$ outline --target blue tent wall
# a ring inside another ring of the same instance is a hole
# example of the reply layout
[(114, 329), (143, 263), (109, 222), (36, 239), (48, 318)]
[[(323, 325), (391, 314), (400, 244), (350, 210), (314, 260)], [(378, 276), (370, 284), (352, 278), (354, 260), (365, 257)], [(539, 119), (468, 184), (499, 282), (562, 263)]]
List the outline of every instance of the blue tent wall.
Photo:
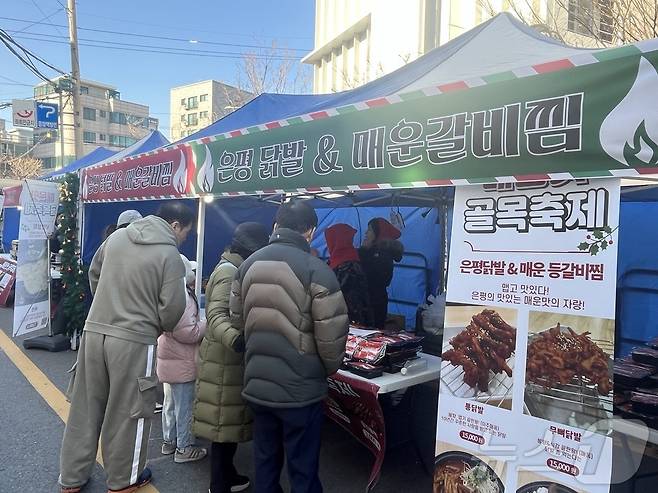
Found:
[(217, 264), (222, 253), (230, 243), (234, 231), (237, 225), (244, 222), (252, 221), (262, 223), (269, 231), (272, 227), (278, 205), (267, 203), (258, 203), (252, 198), (233, 198), (228, 200), (219, 200), (206, 205), (206, 224), (204, 242), (204, 252), (203, 275), (206, 278), (211, 274)]
[[(388, 312), (405, 315), (407, 327), (415, 327), (416, 306), (425, 300), (427, 291), (434, 292), (438, 284), (440, 263), (439, 256), (441, 237), (440, 227), (436, 222), (438, 211), (433, 209), (424, 217), (427, 208), (407, 207), (400, 207), (400, 211), (404, 219), (405, 225), (400, 241), (404, 244), (405, 252), (402, 262), (396, 265), (393, 280), (389, 290), (390, 303)], [(317, 208), (319, 223), (316, 235), (311, 246), (317, 249), (321, 257), (326, 258), (327, 254), (324, 232), (329, 226), (339, 223), (346, 223), (358, 230), (355, 236), (355, 247), (361, 243), (367, 229), (368, 222), (375, 217), (389, 218), (390, 207), (353, 207), (349, 208)], [(392, 301), (398, 300), (404, 303)]]
[[(396, 266), (393, 282), (389, 289), (391, 299), (407, 303), (390, 302), (390, 312), (404, 315), (408, 326), (414, 327), (416, 306), (424, 301), (427, 291), (435, 291), (439, 277), (439, 247), (441, 239), (440, 229), (436, 222), (437, 210), (433, 209), (424, 217), (427, 208), (400, 207), (406, 225), (401, 238), (406, 252), (402, 262)], [(228, 200), (219, 200), (206, 205), (206, 223), (204, 249), (203, 277), (207, 278), (215, 267), (221, 254), (229, 244), (235, 227), (242, 222), (251, 221), (260, 222), (270, 229), (274, 222), (277, 205), (272, 203), (258, 202), (251, 198), (235, 198)], [(107, 225), (112, 224), (124, 209), (137, 209), (144, 215), (154, 213), (163, 201), (136, 201), (129, 202), (90, 204), (85, 205), (85, 217), (83, 235), (84, 246), (83, 259), (88, 265), (101, 242), (103, 231)], [(388, 207), (327, 207), (317, 208), (319, 224), (312, 246), (317, 249), (323, 259), (327, 257), (324, 229), (341, 221), (351, 225), (358, 230), (355, 240), (356, 247), (361, 242), (369, 220), (375, 217), (388, 217), (390, 211)], [(191, 234), (181, 250), (190, 259), (196, 259), (196, 234)], [(189, 205), (196, 208), (196, 200), (188, 199)]]
[(632, 348), (658, 336), (658, 257), (656, 250), (658, 239), (658, 189), (645, 188), (637, 193), (623, 193), (620, 214), (620, 221), (618, 255), (617, 316), (616, 323), (617, 355), (627, 355)]
[(20, 210), (16, 207), (6, 207), (3, 212), (4, 217), (3, 220), (3, 224), (2, 239), (4, 251), (9, 252), (11, 248), (11, 241), (18, 239), (19, 226), (20, 220)]
[[(127, 202), (88, 204), (84, 205), (83, 252), (83, 262), (88, 265), (96, 251), (102, 242), (103, 231), (109, 224), (115, 224), (119, 214), (125, 210), (131, 209), (138, 210), (143, 216), (155, 213), (160, 205), (164, 201), (154, 200), (152, 201), (139, 201)], [(196, 257), (196, 236), (195, 227), (186, 240), (180, 251), (193, 261)], [(197, 211), (197, 200), (193, 199), (184, 199), (183, 201), (190, 207)]]

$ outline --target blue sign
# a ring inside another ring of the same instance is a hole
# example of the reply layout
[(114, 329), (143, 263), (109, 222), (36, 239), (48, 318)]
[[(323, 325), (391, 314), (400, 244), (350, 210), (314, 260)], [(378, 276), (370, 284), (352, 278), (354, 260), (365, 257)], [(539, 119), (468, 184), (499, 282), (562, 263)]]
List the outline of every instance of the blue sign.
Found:
[(53, 103), (47, 103), (37, 102), (36, 106), (37, 110), (36, 112), (37, 120), (37, 128), (51, 128), (55, 129), (58, 128), (58, 105)]

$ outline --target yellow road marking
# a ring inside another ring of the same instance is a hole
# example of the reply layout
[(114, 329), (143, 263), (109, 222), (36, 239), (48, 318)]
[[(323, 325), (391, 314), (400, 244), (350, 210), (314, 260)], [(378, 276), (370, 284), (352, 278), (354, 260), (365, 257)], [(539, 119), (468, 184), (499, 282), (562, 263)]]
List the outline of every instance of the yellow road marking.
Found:
[[(7, 355), (16, 367), (45, 401), (60, 418), (65, 423), (67, 422), (70, 406), (64, 395), (33, 362), (19, 348), (6, 334), (3, 330), (0, 330), (0, 347)], [(160, 493), (153, 485), (147, 485), (139, 490), (140, 493)], [(103, 466), (102, 460), (99, 447), (96, 459), (99, 464)]]

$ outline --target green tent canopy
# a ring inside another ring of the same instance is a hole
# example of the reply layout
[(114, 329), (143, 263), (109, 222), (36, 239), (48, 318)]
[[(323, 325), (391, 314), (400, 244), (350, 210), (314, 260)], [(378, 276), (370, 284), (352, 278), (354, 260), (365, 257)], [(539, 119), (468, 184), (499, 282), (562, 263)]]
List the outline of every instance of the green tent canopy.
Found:
[[(658, 39), (617, 48), (579, 53), (569, 57), (503, 73), (471, 78), (235, 130), (155, 151), (140, 165), (140, 157), (115, 166), (86, 169), (82, 194), (86, 201), (112, 200), (117, 193), (122, 199), (174, 196), (225, 195), (423, 187), (464, 184), (612, 176), (626, 177), (658, 172), (658, 111), (654, 103), (658, 89)], [(160, 187), (156, 195), (153, 183)]]

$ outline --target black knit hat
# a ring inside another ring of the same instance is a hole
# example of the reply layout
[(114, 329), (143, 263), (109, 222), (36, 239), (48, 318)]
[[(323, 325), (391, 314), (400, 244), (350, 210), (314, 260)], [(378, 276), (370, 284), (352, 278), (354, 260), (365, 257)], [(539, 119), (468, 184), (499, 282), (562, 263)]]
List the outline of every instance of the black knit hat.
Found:
[(252, 253), (267, 245), (269, 241), (269, 233), (265, 227), (261, 223), (253, 222), (246, 222), (238, 225), (234, 232), (232, 242), (232, 246), (240, 249), (251, 254)]

